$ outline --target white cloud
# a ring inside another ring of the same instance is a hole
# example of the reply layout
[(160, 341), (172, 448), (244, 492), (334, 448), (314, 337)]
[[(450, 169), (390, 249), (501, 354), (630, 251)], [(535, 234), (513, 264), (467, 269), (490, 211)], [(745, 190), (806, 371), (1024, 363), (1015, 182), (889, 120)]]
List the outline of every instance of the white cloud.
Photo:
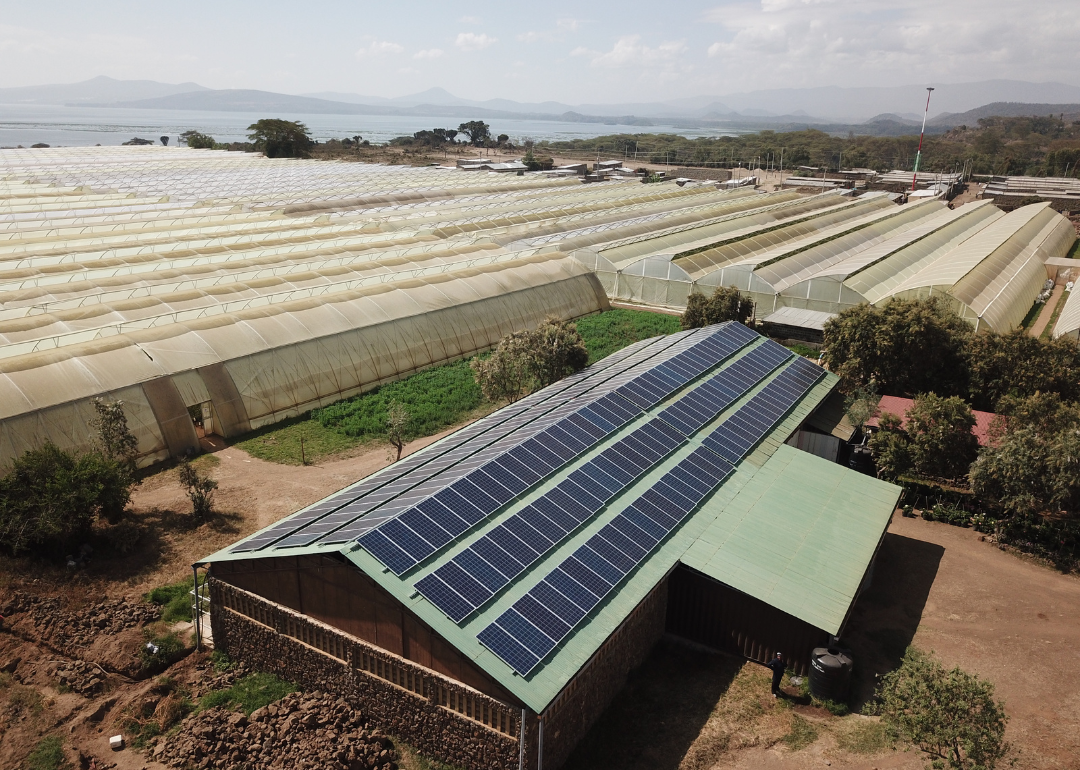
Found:
[(405, 50), (403, 46), (389, 41), (377, 41), (372, 42), (364, 48), (358, 49), (355, 53), (356, 59), (373, 58), (388, 55), (394, 55), (402, 53)]
[(465, 51), (475, 51), (487, 48), (497, 42), (497, 38), (489, 36), (484, 33), (477, 34), (472, 32), (464, 33), (458, 33), (455, 43), (457, 47)]
[(462, 24), (479, 25), (483, 23), (483, 21), (480, 17), (467, 15), (459, 18), (458, 22)]
[(569, 18), (561, 18), (556, 21), (556, 26), (561, 30), (568, 32), (577, 32), (583, 22), (577, 19)]
[(684, 40), (666, 41), (655, 47), (650, 47), (641, 43), (641, 35), (629, 35), (618, 39), (610, 51), (604, 52), (595, 51), (581, 47), (576, 48), (571, 52), (570, 56), (588, 56), (592, 66), (604, 68), (619, 68), (646, 65), (668, 64), (677, 60), (688, 49)]
[(550, 40), (551, 38), (548, 33), (533, 31), (529, 31), (518, 35), (517, 34), (516, 39), (521, 42), (532, 43), (542, 40)]
[(934, 77), (950, 82), (996, 78), (1043, 80), (1078, 79), (1064, 74), (1077, 72), (1080, 59), (1075, 41), (1080, 35), (1080, 17), (1074, 4), (1053, 0), (1028, 0), (1021, 5), (1011, 0), (961, 0), (947, 3), (918, 0), (744, 0), (710, 9), (703, 20), (717, 24), (722, 31), (707, 48), (707, 56), (722, 63), (724, 75), (740, 81), (741, 88), (824, 85), (837, 82), (847, 85), (887, 85)]
[(436, 48), (426, 49), (417, 52), (413, 57), (415, 59), (435, 59), (443, 56), (444, 52), (442, 49)]

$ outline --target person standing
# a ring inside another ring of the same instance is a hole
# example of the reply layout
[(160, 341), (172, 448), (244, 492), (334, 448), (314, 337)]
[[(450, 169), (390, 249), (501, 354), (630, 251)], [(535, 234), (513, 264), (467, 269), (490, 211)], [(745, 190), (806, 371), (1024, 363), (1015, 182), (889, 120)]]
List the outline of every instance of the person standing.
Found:
[(776, 652), (775, 657), (765, 665), (772, 670), (772, 685), (771, 690), (773, 698), (778, 698), (782, 695), (780, 687), (786, 666), (781, 652)]

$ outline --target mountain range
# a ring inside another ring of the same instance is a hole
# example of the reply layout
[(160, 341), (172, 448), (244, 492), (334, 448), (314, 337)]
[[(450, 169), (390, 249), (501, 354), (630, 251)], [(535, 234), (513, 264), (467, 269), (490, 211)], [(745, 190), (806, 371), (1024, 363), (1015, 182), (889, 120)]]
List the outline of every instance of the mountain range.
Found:
[[(556, 101), (522, 102), (507, 99), (473, 100), (457, 97), (441, 87), (394, 98), (328, 91), (294, 95), (247, 89), (210, 89), (191, 82), (171, 84), (145, 80), (118, 80), (101, 76), (80, 83), (0, 88), (0, 104), (31, 104), (209, 111), (270, 111), (287, 114), (327, 114), (412, 115), (469, 119), (520, 118), (647, 125), (655, 121), (766, 126), (822, 126), (835, 124), (918, 125), (927, 93), (924, 86), (786, 88), (674, 99), (660, 102), (589, 103), (573, 105)], [(1080, 87), (1057, 83), (1034, 83), (1006, 80), (989, 80), (980, 82), (937, 86), (931, 98), (930, 125), (938, 127), (976, 123), (978, 118), (993, 114), (1051, 114), (1080, 112)]]

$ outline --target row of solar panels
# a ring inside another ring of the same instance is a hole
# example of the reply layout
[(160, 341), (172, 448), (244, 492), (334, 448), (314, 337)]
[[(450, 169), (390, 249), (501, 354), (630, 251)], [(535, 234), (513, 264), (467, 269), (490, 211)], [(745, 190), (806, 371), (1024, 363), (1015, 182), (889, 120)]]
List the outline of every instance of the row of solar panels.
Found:
[[(525, 398), (421, 451), (269, 528), (232, 548), (231, 552), (249, 552), (268, 547), (286, 547), (303, 546), (338, 534), (345, 525), (362, 522), (371, 528), (384, 519), (368, 514), (452, 467), (476, 455), (485, 448), (509, 435), (521, 436), (523, 427), (545, 415), (544, 409), (552, 410), (571, 402), (579, 404), (590, 390), (636, 366), (640, 361), (663, 352), (693, 336), (694, 333), (647, 340), (629, 346), (582, 371)], [(346, 542), (356, 536), (343, 533), (333, 541)]]
[(689, 437), (745, 393), (792, 355), (776, 343), (767, 343), (749, 351), (725, 369), (688, 392), (659, 415), (605, 449), (507, 521), (496, 526), (459, 555), (416, 583), (417, 590), (458, 624), (530, 566), (541, 559), (644, 474), (687, 441)]
[(593, 393), (615, 387), (592, 403), (570, 403), (558, 423), (549, 425), (532, 437), (516, 436), (522, 442), (513, 448), (494, 447), (463, 466), (468, 472), (427, 498), (398, 505), (399, 515), (358, 538), (362, 547), (398, 575), (402, 575), (472, 528), (478, 523), (684, 385), (729, 356), (757, 336), (744, 326), (731, 324), (705, 337), (643, 373), (629, 372), (625, 383), (614, 378)]
[(519, 674), (526, 677), (576, 626), (693, 511), (696, 506), (732, 473), (735, 466), (821, 377), (823, 371), (800, 357), (780, 373), (735, 414), (740, 415), (753, 403), (754, 419), (723, 429), (733, 421), (730, 417), (693, 452), (553, 570), (476, 636), (479, 641)]

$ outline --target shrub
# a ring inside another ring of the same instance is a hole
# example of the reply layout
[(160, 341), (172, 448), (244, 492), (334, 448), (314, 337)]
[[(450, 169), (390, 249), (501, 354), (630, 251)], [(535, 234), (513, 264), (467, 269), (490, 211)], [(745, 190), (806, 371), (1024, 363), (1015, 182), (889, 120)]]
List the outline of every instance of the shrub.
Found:
[(728, 287), (718, 286), (710, 298), (695, 292), (688, 297), (686, 310), (681, 318), (682, 329), (698, 328), (727, 321), (734, 321), (745, 323), (753, 311), (753, 302), (748, 298), (742, 296), (738, 289), (733, 286)]
[(199, 520), (205, 520), (213, 514), (214, 492), (218, 485), (216, 481), (205, 475), (200, 474), (196, 468), (185, 458), (179, 466), (179, 483), (185, 488), (193, 507), (193, 516)]
[(883, 721), (930, 756), (935, 765), (959, 770), (994, 767), (1009, 749), (1003, 738), (1007, 719), (1002, 703), (995, 701), (993, 685), (958, 668), (947, 670), (932, 657), (910, 647), (899, 668), (883, 677), (878, 693)]
[(513, 401), (528, 392), (541, 389), (585, 367), (590, 357), (575, 324), (549, 317), (534, 330), (513, 333), (503, 338), (490, 357), (483, 359), (475, 359), (472, 363), (477, 382), (485, 396), (492, 401), (506, 400)]
[(162, 634), (156, 634), (148, 629), (144, 632), (145, 643), (139, 648), (139, 653), (142, 669), (149, 672), (162, 670), (175, 661), (185, 649), (184, 643), (175, 632), (169, 632)]
[(125, 469), (118, 463), (94, 451), (80, 456), (65, 452), (48, 441), (42, 448), (28, 451), (15, 460), (9, 473), (0, 480), (0, 540), (12, 554), (30, 550), (64, 551), (88, 536), (95, 520), (100, 514), (113, 519), (123, 510), (130, 498), (130, 479)]

